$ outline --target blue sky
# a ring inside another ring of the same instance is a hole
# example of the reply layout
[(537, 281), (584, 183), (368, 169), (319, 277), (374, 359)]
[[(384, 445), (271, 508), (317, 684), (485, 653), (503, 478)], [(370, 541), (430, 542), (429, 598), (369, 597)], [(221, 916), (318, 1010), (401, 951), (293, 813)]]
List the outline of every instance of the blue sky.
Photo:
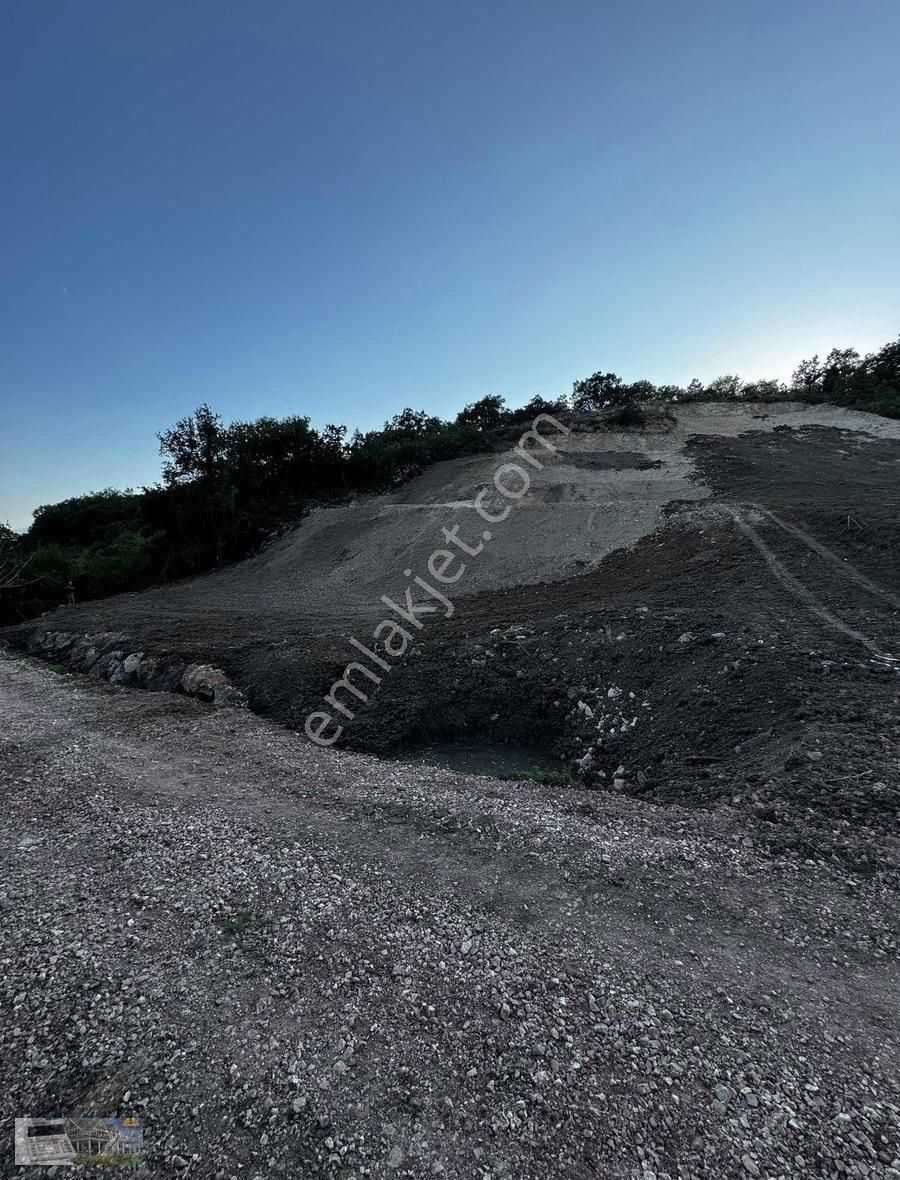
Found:
[(603, 366), (630, 378), (682, 381), (735, 370), (747, 377), (786, 376), (801, 357), (836, 346), (876, 347), (900, 332), (900, 70), (900, 5), (894, 0), (719, 1), (405, 0), (0, 0), (0, 517), (22, 528), (36, 505), (105, 486), (140, 486), (159, 477), (155, 432), (207, 400), (227, 418), (308, 413), (316, 424), (376, 425), (407, 404), (446, 414), (489, 392), (518, 399), (567, 391), (573, 380)]

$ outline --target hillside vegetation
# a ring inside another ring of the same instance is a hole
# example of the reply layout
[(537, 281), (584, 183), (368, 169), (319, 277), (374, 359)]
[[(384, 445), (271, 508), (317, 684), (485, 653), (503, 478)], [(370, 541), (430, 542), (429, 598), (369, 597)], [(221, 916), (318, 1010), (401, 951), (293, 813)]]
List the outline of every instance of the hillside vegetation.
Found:
[(22, 537), (0, 525), (0, 624), (19, 622), (63, 603), (70, 591), (79, 600), (97, 598), (191, 576), (249, 555), (282, 526), (296, 522), (314, 505), (396, 486), (434, 462), (493, 447), (505, 427), (534, 418), (539, 412), (611, 411), (622, 424), (641, 424), (643, 403), (728, 400), (825, 402), (900, 418), (900, 338), (863, 358), (854, 349), (834, 350), (822, 361), (816, 356), (799, 364), (789, 385), (773, 380), (745, 383), (737, 375), (723, 375), (705, 385), (696, 379), (684, 387), (641, 380), (627, 383), (615, 373), (599, 371), (574, 383), (571, 397), (548, 401), (538, 396), (518, 409), (508, 408), (500, 395), (491, 395), (465, 407), (452, 422), (408, 408), (375, 431), (348, 433), (346, 426), (330, 424), (318, 431), (304, 415), (226, 424), (207, 404), (158, 435), (162, 460), (161, 482), (139, 491), (107, 489), (37, 508), (31, 528)]

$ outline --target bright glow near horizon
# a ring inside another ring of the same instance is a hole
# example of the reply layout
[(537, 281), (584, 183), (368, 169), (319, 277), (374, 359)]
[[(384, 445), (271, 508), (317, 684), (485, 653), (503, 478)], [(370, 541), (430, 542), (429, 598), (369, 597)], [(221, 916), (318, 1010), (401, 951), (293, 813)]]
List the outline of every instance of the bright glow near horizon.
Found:
[(896, 150), (900, 5), (887, 0), (669, 4), (667, 0), (636, 0), (628, 5), (462, 0), (452, 5), (268, 0), (264, 12), (239, 0), (135, 0), (129, 3), (31, 1), (4, 5), (0, 58), (0, 130), (4, 142), (0, 347), (0, 518), (26, 528), (34, 506), (107, 486), (139, 486), (159, 478), (155, 433), (206, 400), (228, 419), (297, 413), (369, 428), (410, 404), (445, 416), (486, 393), (502, 392), (511, 403), (570, 390), (572, 381), (602, 368), (663, 383), (736, 371), (746, 379), (789, 376), (801, 358), (836, 347), (877, 348), (900, 333), (900, 154)]

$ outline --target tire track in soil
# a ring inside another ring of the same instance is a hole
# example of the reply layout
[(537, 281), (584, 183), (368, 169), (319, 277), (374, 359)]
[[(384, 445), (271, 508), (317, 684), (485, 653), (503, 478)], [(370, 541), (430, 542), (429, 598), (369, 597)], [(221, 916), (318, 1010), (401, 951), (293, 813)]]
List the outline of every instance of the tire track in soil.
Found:
[(900, 599), (870, 580), (845, 559), (840, 556), (799, 527), (787, 521), (762, 505), (752, 505), (767, 516), (785, 531), (801, 540), (814, 552), (830, 563), (842, 574), (864, 589), (884, 599), (896, 610), (900, 610)]
[[(774, 577), (795, 597), (801, 602), (808, 612), (830, 629), (863, 646), (876, 661), (900, 667), (897, 657), (883, 650), (883, 646), (849, 623), (821, 600), (828, 595), (832, 600), (836, 591), (840, 595), (840, 587), (835, 585), (834, 577), (824, 579), (825, 593), (817, 586), (817, 594), (790, 569), (748, 520), (749, 510), (762, 514), (785, 534), (796, 539), (826, 564), (815, 567), (821, 575), (834, 571), (869, 593), (879, 597), (896, 607), (900, 606), (898, 600), (800, 528), (785, 521), (762, 505), (752, 504), (746, 506), (726, 505), (727, 509), (738, 528), (760, 554)], [(866, 613), (861, 604), (855, 603), (857, 613)]]

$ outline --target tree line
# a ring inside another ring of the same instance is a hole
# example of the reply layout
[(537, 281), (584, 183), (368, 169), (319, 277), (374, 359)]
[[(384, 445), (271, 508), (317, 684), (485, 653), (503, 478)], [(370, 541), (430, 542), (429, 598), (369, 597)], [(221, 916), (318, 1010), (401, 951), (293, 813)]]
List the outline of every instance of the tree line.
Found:
[(640, 423), (646, 404), (729, 400), (825, 402), (900, 418), (900, 338), (864, 358), (850, 348), (801, 361), (788, 385), (774, 379), (747, 383), (728, 373), (705, 384), (695, 379), (685, 387), (641, 381), (627, 382), (613, 372), (599, 371), (574, 383), (570, 397), (547, 400), (537, 395), (520, 408), (509, 408), (501, 395), (489, 395), (465, 407), (450, 421), (408, 407), (377, 430), (348, 434), (346, 426), (330, 424), (317, 430), (305, 415), (226, 423), (206, 404), (158, 435), (162, 465), (160, 483), (137, 491), (107, 489), (37, 508), (30, 528), (23, 536), (0, 524), (0, 624), (20, 621), (65, 602), (70, 592), (81, 601), (191, 576), (249, 555), (281, 528), (299, 521), (311, 507), (362, 493), (387, 490), (437, 461), (490, 448), (502, 437), (503, 429), (531, 420), (539, 413), (610, 412), (622, 423)]

